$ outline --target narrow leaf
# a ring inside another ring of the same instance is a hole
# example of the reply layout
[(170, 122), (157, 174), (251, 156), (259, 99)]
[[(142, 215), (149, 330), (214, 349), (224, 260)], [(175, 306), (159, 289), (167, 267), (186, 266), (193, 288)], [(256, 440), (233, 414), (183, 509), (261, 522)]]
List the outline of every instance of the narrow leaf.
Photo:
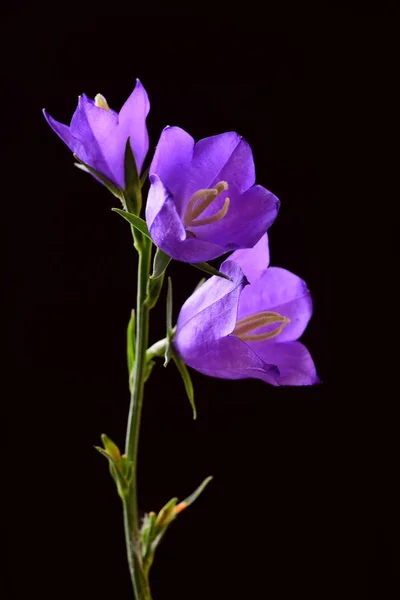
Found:
[(120, 215), (130, 223), (133, 227), (139, 231), (148, 238), (151, 239), (147, 226), (146, 222), (144, 220), (137, 216), (124, 210), (113, 208), (112, 210)]
[(217, 276), (228, 280), (231, 281), (231, 278), (225, 274), (219, 271), (207, 263), (206, 262), (202, 262), (200, 263), (190, 263), (191, 265), (192, 266), (208, 274)]
[(154, 278), (149, 277), (147, 285), (147, 290), (146, 303), (150, 309), (154, 307), (158, 300), (163, 284), (164, 280), (165, 270), (160, 276), (154, 279)]
[(210, 483), (213, 478), (214, 477), (210, 476), (205, 479), (195, 491), (182, 502), (187, 506), (190, 506), (199, 496), (204, 490), (209, 483)]
[(127, 354), (128, 372), (130, 377), (133, 366), (135, 357), (135, 312), (136, 311), (132, 310), (130, 319), (128, 324), (127, 331)]
[(154, 531), (156, 520), (156, 514), (153, 512), (149, 512), (151, 513), (146, 514), (141, 528), (142, 552), (143, 558), (145, 562), (148, 557), (148, 553), (151, 548), (151, 542), (154, 536)]
[(127, 482), (126, 480), (120, 471), (118, 463), (113, 459), (113, 457), (100, 447), (94, 445), (94, 448), (108, 460), (110, 467), (110, 472), (117, 486), (119, 494), (122, 498), (124, 491), (127, 487)]
[(185, 386), (186, 392), (189, 400), (192, 407), (193, 413), (193, 419), (197, 419), (197, 412), (195, 404), (194, 395), (194, 391), (193, 386), (189, 372), (184, 362), (177, 356), (174, 353), (172, 357), (179, 371)]
[(154, 360), (150, 360), (145, 363), (144, 372), (144, 382), (146, 382), (150, 376), (153, 368), (154, 367), (156, 363)]
[(128, 138), (125, 146), (124, 163), (124, 175), (125, 183), (124, 196), (127, 208), (129, 212), (138, 215), (141, 209), (141, 189), (139, 176), (135, 159), (130, 142), (130, 138)]
[(99, 179), (107, 188), (111, 193), (121, 201), (123, 201), (123, 194), (122, 190), (106, 177), (102, 174), (85, 163), (79, 159), (79, 157), (74, 153), (74, 158), (79, 162), (74, 164), (80, 169), (90, 173)]
[(155, 279), (159, 277), (163, 274), (171, 260), (172, 259), (159, 248), (157, 248), (154, 256), (153, 267), (153, 272), (149, 279)]
[(83, 171), (90, 174), (90, 172), (88, 168), (84, 165), (81, 163), (76, 162), (75, 161), (74, 166)]
[(149, 171), (150, 167), (148, 167), (142, 174), (140, 178), (140, 184), (141, 188), (143, 187), (146, 181)]
[(120, 463), (121, 457), (120, 451), (116, 444), (105, 434), (102, 434), (101, 437), (102, 442), (106, 452), (113, 458), (117, 465)]

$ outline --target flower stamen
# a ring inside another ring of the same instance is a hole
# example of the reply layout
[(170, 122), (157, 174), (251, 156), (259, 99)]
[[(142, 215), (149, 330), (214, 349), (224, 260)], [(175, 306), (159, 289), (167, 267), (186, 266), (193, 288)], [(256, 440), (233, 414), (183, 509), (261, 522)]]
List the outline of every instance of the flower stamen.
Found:
[(223, 206), (218, 212), (211, 216), (201, 219), (197, 219), (216, 199), (222, 192), (228, 190), (228, 184), (224, 181), (220, 181), (214, 188), (208, 189), (200, 189), (192, 195), (186, 208), (183, 220), (185, 227), (194, 227), (209, 224), (221, 220), (226, 214), (228, 210), (230, 202), (229, 198), (225, 199)]
[[(291, 320), (283, 316), (278, 313), (270, 311), (263, 311), (239, 320), (232, 334), (244, 341), (262, 341), (274, 338), (275, 337), (280, 334), (283, 329)], [(262, 333), (253, 333), (258, 329), (274, 323), (280, 323), (276, 330)]]

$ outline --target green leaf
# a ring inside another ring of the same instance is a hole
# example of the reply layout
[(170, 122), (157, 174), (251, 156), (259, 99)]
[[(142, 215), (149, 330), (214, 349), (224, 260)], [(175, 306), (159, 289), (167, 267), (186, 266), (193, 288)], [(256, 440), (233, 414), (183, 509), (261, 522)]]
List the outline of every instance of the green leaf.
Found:
[(121, 456), (121, 470), (124, 477), (129, 487), (131, 480), (133, 476), (133, 464), (128, 458), (125, 454)]
[(143, 187), (146, 181), (149, 171), (150, 167), (148, 167), (142, 174), (140, 178), (140, 184), (141, 188)]
[(195, 491), (183, 501), (183, 504), (185, 504), (189, 506), (196, 500), (213, 478), (213, 476), (210, 476), (205, 479)]
[(191, 265), (192, 266), (208, 274), (217, 276), (232, 281), (230, 277), (223, 273), (219, 271), (207, 263), (206, 262), (203, 262), (199, 263), (190, 263)]
[(124, 498), (125, 493), (128, 487), (128, 483), (123, 475), (120, 470), (120, 466), (108, 452), (102, 448), (97, 446), (93, 447), (108, 460), (110, 468), (110, 472), (117, 486), (118, 492), (121, 498)]
[(170, 361), (172, 357), (173, 353), (172, 344), (172, 338), (173, 334), (172, 329), (172, 320), (173, 300), (172, 281), (170, 277), (168, 279), (168, 287), (166, 305), (166, 336), (167, 342), (165, 352), (165, 358), (164, 367), (166, 367)]
[(107, 188), (110, 192), (122, 202), (124, 203), (123, 191), (105, 176), (82, 161), (79, 158), (75, 153), (74, 158), (79, 162), (74, 165), (82, 170), (87, 172), (93, 175), (99, 179)]
[(142, 554), (144, 561), (146, 561), (149, 551), (151, 548), (151, 543), (154, 536), (155, 525), (156, 521), (156, 514), (153, 512), (149, 512), (151, 513), (146, 514), (143, 520), (141, 531)]
[(171, 260), (172, 259), (159, 248), (157, 248), (154, 258), (153, 265), (153, 272), (149, 279), (155, 279), (160, 277), (165, 271), (167, 267)]
[(101, 437), (105, 451), (112, 457), (116, 464), (120, 464), (121, 456), (120, 451), (116, 444), (105, 434), (102, 434)]
[(152, 370), (156, 363), (154, 360), (150, 360), (145, 363), (144, 370), (144, 383), (147, 381), (151, 374)]
[(150, 309), (154, 307), (158, 300), (160, 295), (164, 280), (165, 271), (157, 278), (153, 278), (149, 277), (147, 284), (147, 290), (146, 303)]
[(173, 353), (172, 357), (179, 371), (185, 386), (185, 389), (193, 411), (193, 419), (197, 419), (197, 412), (195, 404), (194, 395), (194, 391), (193, 386), (190, 375), (186, 366), (184, 362), (177, 356)]
[(135, 357), (135, 312), (136, 311), (132, 310), (130, 319), (128, 324), (127, 331), (127, 357), (128, 369), (129, 377), (132, 371)]
[(121, 209), (113, 208), (112, 210), (120, 215), (130, 223), (133, 227), (139, 231), (148, 238), (151, 239), (147, 226), (146, 222), (142, 219), (134, 214)]
[(125, 188), (123, 192), (127, 208), (130, 213), (137, 215), (140, 213), (141, 207), (141, 188), (139, 176), (135, 159), (130, 142), (130, 137), (128, 137), (125, 148), (124, 161), (124, 170)]

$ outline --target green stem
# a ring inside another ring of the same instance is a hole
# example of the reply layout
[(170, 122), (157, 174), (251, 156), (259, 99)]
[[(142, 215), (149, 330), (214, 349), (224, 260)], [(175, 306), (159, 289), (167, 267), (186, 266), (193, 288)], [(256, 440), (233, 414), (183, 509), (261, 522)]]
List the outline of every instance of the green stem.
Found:
[(124, 500), (124, 526), (129, 567), (136, 600), (152, 600), (146, 574), (143, 572), (140, 539), (137, 492), (137, 462), (139, 435), (143, 400), (144, 384), (144, 370), (148, 340), (149, 318), (149, 308), (146, 302), (146, 289), (150, 271), (151, 243), (146, 237), (135, 234), (135, 245), (139, 254), (137, 286), (136, 327), (136, 349), (133, 370), (133, 382), (126, 438), (125, 453), (133, 466), (133, 472), (131, 484)]

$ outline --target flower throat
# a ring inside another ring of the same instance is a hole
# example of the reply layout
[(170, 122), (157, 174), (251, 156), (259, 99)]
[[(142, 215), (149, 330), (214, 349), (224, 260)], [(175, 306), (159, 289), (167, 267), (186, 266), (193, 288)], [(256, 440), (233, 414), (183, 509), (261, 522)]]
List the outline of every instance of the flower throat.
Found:
[(230, 204), (230, 200), (227, 196), (221, 209), (213, 215), (205, 218), (198, 218), (217, 198), (222, 192), (228, 190), (228, 183), (224, 181), (220, 181), (214, 188), (208, 189), (201, 189), (194, 193), (191, 197), (186, 208), (183, 218), (183, 221), (185, 228), (192, 227), (196, 227), (210, 224), (221, 220), (227, 213)]

